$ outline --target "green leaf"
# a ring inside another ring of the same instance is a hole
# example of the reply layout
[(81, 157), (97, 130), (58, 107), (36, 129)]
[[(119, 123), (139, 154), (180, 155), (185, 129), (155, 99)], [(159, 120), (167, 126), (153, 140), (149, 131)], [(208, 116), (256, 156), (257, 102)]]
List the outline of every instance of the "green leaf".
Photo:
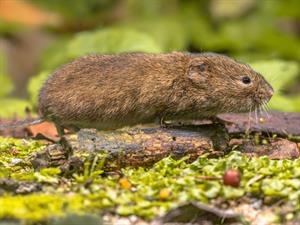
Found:
[(222, 193), (224, 198), (227, 199), (235, 199), (241, 197), (245, 194), (245, 190), (244, 190), (240, 188), (235, 188), (228, 186), (223, 186), (223, 193)]
[[(135, 30), (131, 28), (121, 27), (113, 27), (111, 28), (101, 29), (93, 31), (83, 32), (76, 34), (73, 38), (60, 40), (53, 44), (45, 53), (42, 63), (42, 69), (47, 70), (51, 69), (55, 69), (59, 66), (71, 60), (84, 55), (89, 54), (97, 53), (101, 54), (105, 54), (127, 52), (140, 52), (157, 53), (162, 51), (158, 44), (154, 40), (152, 37), (143, 32)], [(56, 52), (60, 52), (59, 54)]]
[(100, 30), (93, 32), (84, 32), (76, 35), (74, 39), (70, 41), (66, 49), (68, 58), (73, 58), (84, 55), (94, 53), (109, 53), (132, 52), (147, 52), (156, 53), (161, 52), (160, 48), (151, 37), (144, 33), (129, 29), (121, 28), (110, 28), (106, 29)]

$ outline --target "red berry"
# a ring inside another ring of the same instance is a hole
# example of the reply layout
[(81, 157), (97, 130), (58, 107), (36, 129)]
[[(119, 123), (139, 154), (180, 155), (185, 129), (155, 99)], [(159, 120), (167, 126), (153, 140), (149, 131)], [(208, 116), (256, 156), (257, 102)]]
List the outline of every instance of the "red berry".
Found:
[(241, 175), (239, 171), (238, 170), (230, 169), (231, 170), (227, 170), (224, 174), (223, 177), (223, 181), (224, 185), (226, 185), (234, 187), (239, 187), (240, 183)]

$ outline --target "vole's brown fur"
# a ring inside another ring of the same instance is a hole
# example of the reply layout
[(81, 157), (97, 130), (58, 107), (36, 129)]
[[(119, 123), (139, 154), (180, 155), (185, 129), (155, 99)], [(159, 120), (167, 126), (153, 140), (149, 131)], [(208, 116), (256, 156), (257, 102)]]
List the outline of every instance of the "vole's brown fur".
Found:
[[(40, 92), (39, 101), (39, 108), (42, 118), (52, 121), (61, 127), (90, 127), (104, 129), (112, 129), (128, 125), (152, 122), (158, 118), (173, 119), (195, 119), (208, 118), (220, 113), (229, 112), (243, 112), (252, 110), (271, 98), (273, 90), (263, 77), (251, 69), (248, 65), (242, 64), (226, 56), (210, 53), (198, 54), (180, 53), (176, 52), (167, 54), (157, 54), (127, 53), (115, 55), (91, 55), (77, 59), (54, 72), (45, 83)], [(247, 75), (251, 80), (250, 84), (244, 84), (243, 80)]]

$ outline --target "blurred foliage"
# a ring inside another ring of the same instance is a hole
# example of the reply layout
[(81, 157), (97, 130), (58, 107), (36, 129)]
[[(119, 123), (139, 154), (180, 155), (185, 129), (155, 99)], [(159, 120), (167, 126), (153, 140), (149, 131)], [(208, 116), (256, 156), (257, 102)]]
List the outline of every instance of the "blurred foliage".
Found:
[(112, 9), (112, 8), (117, 2), (117, 0), (66, 0), (63, 1), (59, 0), (29, 0), (33, 3), (37, 5), (47, 9), (58, 13), (69, 19), (78, 20), (88, 20), (93, 18), (94, 17), (98, 17), (99, 14), (102, 14)]
[[(41, 73), (31, 79), (28, 85), (28, 92), (30, 96), (30, 100), (33, 105), (37, 104), (38, 93), (41, 86), (50, 74), (50, 71), (71, 60), (72, 59), (88, 54), (97, 53), (107, 53), (130, 52), (148, 52), (159, 53), (161, 50), (152, 37), (144, 33), (130, 29), (118, 28), (109, 28), (98, 31), (83, 32), (78, 34), (68, 41), (59, 42), (45, 53), (41, 64), (44, 69)], [(60, 54), (56, 54), (59, 50)]]
[(270, 60), (268, 61), (260, 61), (250, 64), (254, 69), (264, 75), (264, 76), (269, 82), (273, 87), (275, 91), (274, 95), (269, 103), (269, 105), (272, 109), (282, 111), (300, 111), (300, 95), (285, 96), (284, 90), (295, 81), (300, 72), (299, 68), (299, 64), (295, 62), (287, 62), (279, 60)]
[(0, 118), (4, 118), (13, 117), (17, 115), (23, 116), (25, 113), (24, 109), (30, 105), (27, 101), (18, 99), (15, 99), (7, 97), (12, 91), (14, 87), (12, 82), (7, 74), (6, 63), (5, 57), (4, 57), (3, 53), (0, 52), (0, 86), (1, 84), (0, 93), (0, 103), (1, 107), (0, 112)]
[[(251, 0), (237, 1), (219, 0), (201, 1), (159, 0), (148, 1), (142, 0), (108, 1), (86, 0), (88, 1), (76, 0), (75, 2), (70, 0), (65, 1), (37, 0), (29, 0), (36, 4), (41, 5), (49, 10), (54, 10), (61, 13), (62, 16), (67, 17), (74, 14), (73, 19), (80, 26), (88, 18), (94, 17), (95, 20), (106, 12), (112, 12), (108, 17), (112, 16), (117, 13), (115, 20), (111, 19), (109, 26), (122, 24), (127, 28), (134, 28), (146, 33), (153, 37), (164, 51), (179, 50), (184, 50), (190, 47), (199, 51), (227, 51), (232, 54), (243, 51), (250, 51), (270, 53), (288, 58), (292, 58), (300, 60), (300, 48), (299, 41), (296, 33), (285, 32), (280, 22), (286, 20), (291, 22), (300, 17), (300, 12), (296, 9), (300, 8), (300, 4), (298, 0), (275, 1), (265, 1)], [(98, 26), (103, 24), (99, 21)], [(285, 46), (280, 44), (285, 42)]]
[(42, 85), (45, 81), (49, 75), (50, 73), (50, 71), (44, 71), (42, 72), (36, 76), (32, 78), (29, 82), (28, 87), (28, 92), (30, 97), (30, 101), (32, 105), (36, 105), (37, 101), (38, 103), (39, 91)]
[(0, 82), (1, 86), (0, 91), (0, 98), (9, 94), (13, 89), (13, 85), (11, 81), (7, 75), (7, 71), (6, 64), (7, 64), (4, 56), (2, 52), (0, 50)]
[(129, 29), (109, 28), (94, 32), (89, 32), (81, 33), (75, 36), (69, 43), (66, 49), (67, 53), (66, 53), (69, 58), (76, 58), (76, 57), (92, 53), (107, 53), (130, 52), (152, 52), (157, 53), (161, 51), (159, 47), (149, 35)]
[(24, 29), (23, 28), (20, 24), (10, 22), (10, 23), (5, 22), (7, 21), (3, 21), (0, 17), (0, 35), (3, 34), (19, 32), (19, 31)]
[[(62, 23), (40, 28), (41, 32), (50, 33), (56, 39), (42, 55), (37, 73), (27, 85), (30, 101), (15, 99), (10, 96), (13, 86), (9, 78), (5, 56), (0, 51), (0, 118), (23, 114), (25, 107), (31, 105), (36, 106), (39, 88), (49, 75), (57, 68), (75, 58), (87, 54), (98, 53), (139, 52), (153, 52), (186, 51), (197, 52), (212, 51), (227, 54), (249, 64), (264, 76), (274, 87), (276, 92), (270, 103), (272, 109), (284, 111), (300, 111), (300, 91), (288, 92), (292, 84), (300, 89), (299, 77), (300, 47), (299, 33), (300, 0), (262, 0), (151, 0), (27, 0), (27, 2), (56, 13), (63, 19)], [(60, 170), (56, 168), (49, 168), (36, 172), (31, 163), (25, 160), (33, 153), (43, 147), (40, 143), (36, 142), (0, 138), (0, 178), (9, 178), (19, 181), (34, 182), (41, 185), (43, 193), (36, 193), (25, 195), (16, 195), (6, 192), (0, 197), (0, 217), (33, 221), (42, 221), (55, 216), (59, 217), (67, 213), (93, 213), (105, 209), (123, 216), (134, 214), (149, 219), (156, 217), (186, 201), (199, 201), (208, 203), (214, 200), (228, 201), (248, 196), (254, 196), (263, 202), (267, 199), (280, 202), (279, 210), (283, 203), (294, 209), (291, 213), (299, 214), (299, 193), (300, 160), (270, 160), (266, 157), (248, 158), (235, 151), (223, 158), (213, 159), (202, 156), (192, 164), (167, 158), (157, 163), (152, 168), (126, 169), (121, 170), (133, 189), (124, 189), (115, 176), (100, 176), (103, 172), (100, 167), (91, 172), (87, 166), (83, 174), (75, 174), (68, 180), (60, 175)], [(240, 188), (225, 187), (220, 180), (204, 180), (201, 176), (220, 176), (229, 168), (238, 169), (243, 174)], [(0, 34), (5, 34), (5, 38), (13, 40), (16, 33), (20, 34), (27, 28), (23, 25), (2, 20), (0, 11)], [(169, 198), (161, 200), (158, 195), (163, 188), (169, 190), (171, 194)], [(72, 217), (59, 220), (52, 220), (53, 224), (63, 224), (74, 221)], [(92, 221), (99, 219), (88, 215)], [(15, 158), (19, 163), (13, 164)], [(264, 178), (253, 181), (260, 176)], [(9, 11), (16, 14), (19, 12)]]
[(120, 27), (112, 27), (110, 28), (85, 32), (78, 33), (73, 37), (69, 39), (64, 39), (57, 42), (46, 51), (43, 57), (41, 62), (41, 66), (42, 70), (53, 70), (63, 64), (71, 60), (76, 58), (87, 54), (100, 53), (104, 54), (107, 53), (130, 52), (152, 52), (157, 53), (162, 51), (159, 46), (155, 42), (151, 36), (141, 32), (131, 29), (127, 29)]
[[(42, 83), (50, 73), (63, 64), (75, 58), (86, 54), (97, 53), (111, 53), (140, 51), (147, 52), (189, 51), (196, 52), (211, 51), (223, 53), (234, 57), (244, 62), (251, 63), (260, 72), (268, 78), (276, 77), (275, 88), (277, 92), (270, 104), (272, 109), (287, 111), (300, 111), (299, 105), (300, 93), (294, 90), (293, 94), (287, 95), (279, 90), (287, 89), (299, 79), (300, 45), (299, 35), (300, 1), (296, 0), (274, 1), (245, 0), (241, 1), (233, 0), (212, 0), (206, 1), (186, 0), (155, 0), (151, 1), (143, 0), (106, 0), (102, 1), (94, 0), (68, 0), (64, 1), (54, 0), (26, 0), (30, 3), (49, 11), (57, 13), (64, 21), (60, 25), (48, 27), (47, 31), (56, 36), (56, 40), (44, 53), (40, 62), (38, 75), (31, 80), (28, 89), (31, 104), (36, 105), (38, 91)], [(5, 89), (0, 91), (0, 96), (6, 95), (9, 86), (5, 85)], [(0, 27), (9, 30), (9, 26), (2, 22)], [(15, 26), (13, 28), (10, 32), (15, 32)], [(281, 68), (289, 68), (285, 71)], [(300, 81), (298, 85), (300, 90)], [(269, 79), (273, 85), (273, 81)]]
[(169, 17), (155, 18), (139, 21), (138, 20), (123, 24), (124, 27), (133, 28), (146, 33), (152, 37), (159, 45), (164, 52), (174, 51), (175, 50), (179, 51), (187, 49), (189, 43), (188, 38), (184, 24), (180, 19), (174, 16)]
[(5, 98), (0, 98), (0, 103), (1, 107), (0, 112), (0, 118), (13, 118), (17, 116), (23, 117), (26, 115), (25, 110), (27, 108), (31, 108), (32, 105), (26, 100), (24, 100), (16, 98), (7, 97)]

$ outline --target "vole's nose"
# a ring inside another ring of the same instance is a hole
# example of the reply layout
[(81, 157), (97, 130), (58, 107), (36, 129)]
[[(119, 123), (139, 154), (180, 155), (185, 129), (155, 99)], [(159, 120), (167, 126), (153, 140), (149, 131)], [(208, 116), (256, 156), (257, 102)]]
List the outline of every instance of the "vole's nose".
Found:
[(266, 96), (268, 100), (270, 100), (274, 93), (274, 90), (271, 85), (268, 85), (268, 87), (265, 91)]
[(273, 88), (269, 83), (265, 81), (266, 82), (262, 82), (261, 85), (259, 93), (260, 98), (264, 101), (267, 102), (270, 100), (274, 93), (274, 89)]

